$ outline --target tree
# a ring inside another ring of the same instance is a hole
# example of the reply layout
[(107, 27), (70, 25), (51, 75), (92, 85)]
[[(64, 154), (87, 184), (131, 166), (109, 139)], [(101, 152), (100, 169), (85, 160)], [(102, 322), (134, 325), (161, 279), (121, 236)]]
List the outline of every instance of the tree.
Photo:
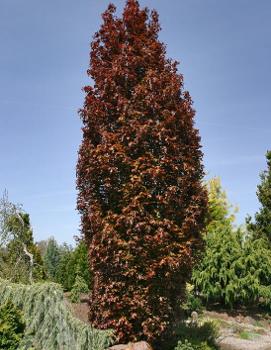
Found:
[(44, 253), (43, 257), (47, 276), (50, 280), (55, 282), (61, 284), (65, 291), (70, 291), (75, 283), (76, 275), (79, 274), (83, 278), (89, 289), (91, 280), (88, 265), (87, 248), (85, 242), (81, 239), (77, 240), (77, 244), (74, 248), (65, 243), (59, 245), (52, 236), (48, 241), (43, 241), (38, 243), (40, 248), (41, 245)]
[(267, 170), (263, 171), (260, 176), (262, 182), (258, 185), (257, 196), (261, 206), (259, 210), (255, 216), (255, 222), (252, 222), (252, 218), (248, 218), (248, 229), (253, 232), (255, 237), (267, 237), (271, 242), (271, 151), (266, 152), (267, 166)]
[(93, 278), (93, 288), (90, 298), (90, 321), (98, 328), (114, 328), (119, 342), (146, 339), (151, 342), (162, 338), (171, 328), (179, 313), (178, 303), (184, 296), (185, 281), (190, 278), (197, 250), (202, 248), (201, 232), (204, 227), (207, 197), (201, 181), (203, 176), (202, 155), (198, 130), (194, 128), (194, 113), (190, 96), (183, 88), (183, 76), (177, 72), (177, 62), (167, 59), (165, 47), (158, 39), (159, 25), (157, 12), (153, 11), (149, 17), (148, 9), (140, 9), (137, 0), (128, 0), (121, 18), (115, 16), (115, 7), (111, 4), (103, 15), (103, 23), (100, 30), (95, 34), (91, 47), (89, 76), (93, 79), (95, 85), (83, 88), (86, 94), (84, 106), (80, 113), (83, 124), (83, 140), (80, 148), (77, 168), (78, 208), (81, 214), (82, 230), (89, 248), (90, 267)]
[(207, 185), (208, 195), (208, 224), (206, 228), (206, 233), (219, 229), (223, 227), (228, 227), (232, 228), (232, 225), (235, 219), (235, 215), (234, 215), (238, 208), (234, 208), (228, 201), (226, 193), (223, 189), (221, 185), (221, 181), (219, 177), (214, 177), (208, 181)]
[(2, 278), (6, 278), (14, 282), (18, 282), (31, 283), (35, 280), (42, 279), (44, 276), (43, 264), (40, 252), (33, 239), (33, 232), (31, 227), (29, 214), (25, 213), (20, 205), (15, 205), (9, 201), (7, 193), (4, 194), (0, 201), (0, 261), (1, 271), (0, 275)]
[(44, 263), (45, 269), (49, 278), (53, 281), (56, 281), (57, 271), (58, 266), (60, 259), (60, 251), (58, 245), (56, 241), (52, 236), (48, 241), (47, 247), (43, 258), (44, 259)]
[(72, 259), (72, 265), (73, 265), (72, 269), (74, 273), (73, 278), (72, 284), (73, 284), (75, 280), (76, 274), (78, 274), (83, 278), (89, 289), (90, 289), (91, 285), (91, 275), (89, 270), (88, 253), (87, 247), (84, 240), (83, 239), (79, 239), (75, 248), (73, 252)]
[(204, 256), (200, 264), (193, 272), (193, 282), (195, 283), (196, 289), (207, 301), (219, 301), (223, 304), (231, 304), (236, 283), (235, 262), (240, 258), (242, 249), (241, 244), (241, 232), (234, 230), (233, 223), (235, 218), (234, 211), (228, 201), (227, 196), (221, 185), (220, 177), (216, 177), (209, 180), (207, 184), (208, 194), (208, 223), (206, 227), (206, 232), (204, 238), (206, 248)]
[(205, 254), (200, 264), (193, 272), (193, 282), (195, 283), (196, 291), (208, 302), (219, 302), (223, 305), (231, 307), (235, 304), (248, 305), (262, 305), (270, 308), (271, 292), (271, 251), (268, 247), (268, 243), (265, 237), (256, 238), (244, 229), (237, 229), (233, 226), (234, 218), (234, 213), (231, 209), (232, 207), (228, 202), (226, 194), (223, 190), (219, 178), (214, 178), (208, 183), (209, 201), (209, 223), (207, 226), (205, 237), (206, 249)]
[(88, 293), (89, 289), (88, 286), (85, 281), (80, 275), (81, 274), (77, 273), (74, 284), (72, 288), (70, 298), (73, 303), (78, 303), (80, 300), (80, 294), (83, 293)]

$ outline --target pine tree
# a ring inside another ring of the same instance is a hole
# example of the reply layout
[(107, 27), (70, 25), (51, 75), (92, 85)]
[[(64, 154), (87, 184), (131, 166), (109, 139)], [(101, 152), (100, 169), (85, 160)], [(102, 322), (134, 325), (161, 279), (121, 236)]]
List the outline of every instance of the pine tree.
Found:
[(266, 155), (267, 163), (267, 170), (263, 171), (260, 176), (262, 182), (258, 185), (257, 196), (261, 206), (259, 210), (255, 216), (255, 223), (252, 222), (251, 218), (248, 219), (248, 226), (249, 230), (253, 231), (255, 237), (267, 237), (271, 242), (271, 151), (268, 151)]
[(194, 112), (189, 94), (183, 90), (183, 77), (177, 71), (177, 62), (167, 59), (165, 47), (158, 39), (159, 29), (158, 15), (154, 10), (149, 17), (148, 9), (140, 9), (138, 1), (128, 0), (121, 18), (116, 18), (114, 5), (110, 5), (104, 14), (102, 27), (95, 35), (91, 47), (89, 76), (94, 80), (94, 86), (85, 87), (86, 94), (84, 107), (80, 112), (83, 125), (83, 141), (80, 149), (77, 169), (78, 205), (82, 220), (82, 230), (89, 248), (90, 265), (93, 276), (93, 288), (90, 299), (90, 321), (98, 328), (114, 328), (120, 342), (146, 339), (151, 342), (161, 338), (169, 331), (179, 315), (178, 301), (184, 297), (185, 283), (190, 277), (197, 250), (202, 248), (201, 232), (204, 226), (207, 196), (201, 181), (203, 176), (202, 155), (198, 130), (194, 128)]

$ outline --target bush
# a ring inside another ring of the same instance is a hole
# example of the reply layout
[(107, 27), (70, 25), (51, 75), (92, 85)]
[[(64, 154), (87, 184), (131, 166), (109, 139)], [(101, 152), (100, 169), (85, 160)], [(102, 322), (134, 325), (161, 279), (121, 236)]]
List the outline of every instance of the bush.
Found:
[(88, 286), (83, 278), (79, 275), (77, 275), (72, 290), (71, 289), (70, 300), (74, 303), (78, 303), (80, 300), (80, 294), (83, 293), (87, 293), (89, 290)]
[(216, 339), (218, 336), (218, 325), (213, 321), (206, 321), (201, 324), (187, 324), (184, 322), (180, 323), (175, 331), (175, 336), (171, 343), (166, 346), (170, 349), (174, 348), (173, 342), (175, 345), (177, 342), (177, 348), (174, 349), (182, 350), (186, 350), (184, 349), (191, 350), (206, 350), (217, 349), (216, 344)]
[(203, 305), (201, 299), (197, 296), (194, 293), (194, 288), (193, 286), (188, 284), (187, 287), (187, 291), (186, 300), (185, 302), (181, 304), (181, 308), (185, 313), (186, 317), (190, 317), (192, 312), (195, 311), (198, 313), (201, 313), (203, 309)]
[(85, 350), (89, 349), (96, 350), (103, 350), (110, 345), (112, 332), (110, 331), (103, 331), (95, 329), (75, 318), (67, 307), (64, 298), (63, 292), (59, 285), (51, 283), (39, 283), (31, 285), (15, 284), (9, 283), (8, 281), (0, 280), (0, 300), (4, 302), (10, 300), (21, 309), (24, 315), (26, 326), (25, 331), (25, 335), (20, 345), (20, 350), (29, 350), (32, 346), (40, 350), (54, 350), (58, 349), (67, 350)]
[(194, 344), (190, 343), (186, 338), (185, 341), (179, 341), (177, 345), (174, 350), (212, 350), (213, 348), (209, 346), (206, 342), (202, 342), (199, 344)]
[(25, 324), (23, 320), (21, 311), (17, 308), (14, 305), (9, 299), (0, 309), (0, 349), (4, 349), (13, 350), (17, 349), (20, 342), (23, 337), (25, 328)]
[[(252, 224), (248, 225), (248, 232), (240, 229), (237, 230), (233, 225), (234, 216), (227, 201), (226, 193), (222, 190), (219, 179), (214, 179), (209, 182), (209, 223), (206, 230), (205, 238), (206, 249), (205, 254), (201, 262), (194, 271), (192, 280), (198, 293), (206, 302), (219, 303), (231, 308), (235, 305), (260, 305), (271, 310), (271, 256), (270, 243), (264, 235), (259, 238), (253, 230), (254, 226)], [(189, 303), (196, 303), (192, 298)], [(268, 195), (268, 185), (265, 193)]]
[(255, 239), (240, 231), (234, 232), (229, 230), (218, 233), (209, 233), (207, 236), (207, 244), (206, 253), (198, 269), (193, 272), (193, 281), (200, 295), (208, 302), (218, 302), (231, 308), (235, 305), (260, 305), (271, 310), (271, 291), (270, 287), (271, 283), (271, 253), (270, 246), (267, 240), (263, 238), (259, 239)]
[(195, 350), (195, 349), (191, 343), (187, 341), (189, 340), (185, 339), (184, 343), (183, 341), (178, 341), (177, 346), (176, 345), (175, 350)]

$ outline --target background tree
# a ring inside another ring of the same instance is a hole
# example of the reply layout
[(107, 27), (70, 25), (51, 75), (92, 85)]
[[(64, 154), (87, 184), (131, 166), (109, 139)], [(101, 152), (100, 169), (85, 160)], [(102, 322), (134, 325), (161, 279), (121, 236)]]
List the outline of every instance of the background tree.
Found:
[(259, 238), (264, 236), (271, 240), (271, 150), (266, 153), (267, 166), (267, 170), (263, 171), (260, 176), (262, 182), (258, 185), (257, 196), (261, 206), (259, 210), (255, 216), (255, 222), (252, 222), (252, 218), (248, 218), (248, 227), (250, 231), (253, 231), (254, 235)]
[(78, 303), (80, 300), (80, 294), (83, 293), (87, 293), (89, 292), (89, 288), (84, 279), (81, 277), (79, 272), (78, 272), (75, 279), (74, 284), (71, 290), (70, 299), (73, 303)]
[(214, 177), (208, 181), (207, 185), (208, 195), (208, 213), (207, 220), (208, 224), (206, 228), (206, 233), (228, 227), (231, 229), (235, 219), (235, 214), (238, 209), (233, 207), (229, 202), (226, 193), (223, 189), (221, 185), (221, 179), (218, 177)]
[(89, 289), (91, 285), (90, 271), (89, 273), (88, 263), (87, 248), (85, 242), (81, 239), (77, 240), (77, 244), (74, 248), (66, 244), (66, 243), (59, 245), (53, 237), (52, 237), (47, 241), (40, 242), (43, 248), (44, 253), (43, 257), (44, 261), (45, 269), (48, 279), (54, 282), (61, 284), (65, 291), (70, 291), (75, 283), (76, 275), (79, 274), (83, 278), (85, 282), (88, 286)]
[(60, 259), (60, 250), (56, 241), (52, 236), (48, 241), (47, 247), (45, 251), (43, 259), (44, 259), (44, 264), (46, 271), (47, 274), (50, 280), (55, 281), (56, 281), (57, 271), (58, 266)]
[(270, 308), (271, 292), (271, 254), (266, 237), (257, 238), (245, 229), (239, 229), (234, 227), (234, 212), (227, 199), (226, 193), (222, 190), (220, 179), (216, 178), (209, 181), (208, 185), (209, 201), (209, 223), (207, 227), (205, 236), (206, 248), (205, 254), (199, 266), (193, 271), (193, 281), (195, 285), (197, 293), (207, 302), (218, 302), (223, 305), (231, 307), (236, 304), (249, 306), (252, 305), (261, 305)]
[(39, 249), (34, 242), (32, 229), (30, 223), (30, 218), (28, 214), (23, 211), (21, 206), (13, 204), (9, 201), (6, 192), (0, 200), (0, 265), (1, 269), (0, 276), (14, 282), (32, 283), (34, 280), (38, 280), (44, 278), (44, 274), (43, 263)]
[(178, 301), (184, 297), (185, 281), (190, 278), (197, 251), (202, 247), (201, 232), (204, 226), (207, 197), (201, 181), (203, 176), (202, 155), (198, 130), (194, 128), (194, 112), (189, 94), (183, 90), (183, 76), (177, 73), (177, 63), (165, 57), (165, 45), (158, 41), (159, 25), (157, 12), (153, 11), (150, 17), (147, 9), (140, 9), (138, 1), (128, 0), (121, 18), (115, 17), (115, 8), (112, 4), (103, 15), (103, 23), (100, 30), (95, 34), (92, 44), (90, 68), (88, 73), (94, 82), (94, 87), (85, 87), (86, 96), (81, 115), (83, 123), (83, 137), (77, 168), (78, 206), (82, 219), (82, 230), (89, 248), (90, 265), (93, 277), (93, 288), (90, 299), (90, 320), (94, 326), (101, 328), (114, 328), (119, 341), (146, 339), (151, 342), (162, 338), (169, 331), (179, 315)]

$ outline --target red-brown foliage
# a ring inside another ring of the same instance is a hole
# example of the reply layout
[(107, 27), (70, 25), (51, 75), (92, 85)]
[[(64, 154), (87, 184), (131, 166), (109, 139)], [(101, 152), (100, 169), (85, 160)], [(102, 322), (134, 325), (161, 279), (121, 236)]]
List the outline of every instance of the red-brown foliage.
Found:
[(157, 13), (153, 11), (149, 17), (148, 9), (141, 10), (136, 0), (128, 0), (122, 18), (115, 17), (115, 8), (112, 4), (104, 14), (102, 27), (95, 35), (91, 47), (89, 76), (94, 80), (94, 86), (85, 87), (86, 94), (84, 107), (80, 112), (83, 123), (83, 140), (80, 150), (77, 170), (78, 206), (82, 219), (82, 230), (89, 245), (89, 257), (94, 283), (90, 298), (90, 320), (95, 327), (115, 329), (119, 342), (145, 339), (153, 343), (167, 332), (178, 317), (179, 301), (183, 298), (185, 283), (190, 276), (196, 253), (202, 244), (201, 236), (206, 208), (206, 193), (201, 182), (203, 174), (199, 132), (193, 125), (194, 112), (189, 94), (183, 91), (183, 76), (177, 73), (177, 63), (165, 58), (165, 47), (158, 39), (159, 26)]

